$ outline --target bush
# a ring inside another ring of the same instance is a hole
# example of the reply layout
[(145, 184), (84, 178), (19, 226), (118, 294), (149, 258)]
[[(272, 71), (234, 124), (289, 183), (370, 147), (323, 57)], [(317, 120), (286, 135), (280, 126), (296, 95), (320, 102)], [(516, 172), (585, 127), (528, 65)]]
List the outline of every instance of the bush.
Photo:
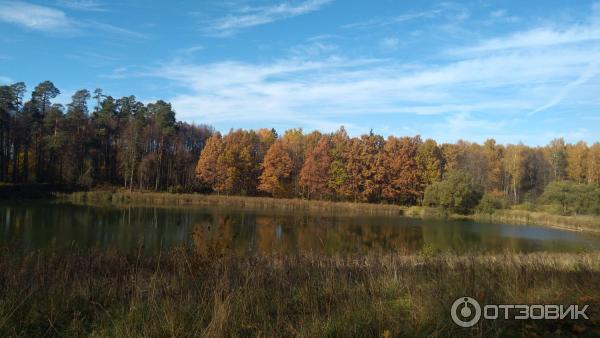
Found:
[(579, 184), (569, 181), (556, 181), (547, 185), (542, 195), (539, 200), (539, 203), (543, 203), (558, 206), (560, 207), (559, 211), (561, 215), (582, 214), (589, 214), (600, 215), (600, 187), (595, 185)]
[(486, 194), (480, 201), (476, 208), (476, 212), (482, 214), (493, 214), (497, 210), (504, 208), (504, 202), (502, 199)]
[(471, 176), (466, 173), (458, 171), (454, 171), (449, 173), (444, 179), (429, 186), (425, 191), (423, 205), (439, 207), (444, 210), (462, 214), (468, 214), (473, 212), (473, 210), (478, 204), (483, 194), (481, 187), (473, 183)]

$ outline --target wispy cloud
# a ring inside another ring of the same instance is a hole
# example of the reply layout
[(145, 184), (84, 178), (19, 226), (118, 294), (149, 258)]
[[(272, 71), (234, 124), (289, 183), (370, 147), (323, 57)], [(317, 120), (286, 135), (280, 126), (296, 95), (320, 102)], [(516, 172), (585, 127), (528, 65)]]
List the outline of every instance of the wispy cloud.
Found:
[(503, 9), (496, 9), (498, 10), (494, 10), (489, 13), (489, 18), (487, 18), (486, 23), (486, 24), (490, 25), (494, 25), (500, 23), (516, 23), (521, 21), (521, 18), (515, 15), (509, 14), (507, 10)]
[(294, 46), (290, 49), (290, 53), (295, 56), (302, 58), (311, 57), (316, 57), (329, 54), (338, 50), (338, 45), (318, 41), (310, 42), (305, 44)]
[(600, 25), (593, 24), (591, 25), (582, 25), (570, 26), (562, 29), (550, 27), (539, 27), (529, 30), (515, 33), (506, 37), (493, 38), (484, 41), (474, 46), (468, 48), (457, 50), (461, 53), (471, 53), (490, 52), (513, 49), (544, 47), (565, 44), (570, 44), (600, 40)]
[(408, 22), (438, 19), (443, 19), (452, 24), (456, 24), (470, 18), (470, 12), (462, 5), (457, 3), (443, 2), (438, 5), (430, 9), (414, 12), (409, 12), (394, 16), (386, 17), (381, 17), (342, 25), (341, 28), (348, 29), (368, 29), (406, 23)]
[(301, 15), (318, 10), (325, 5), (333, 1), (331, 0), (308, 0), (298, 3), (286, 2), (271, 6), (251, 7), (246, 7), (236, 10), (233, 14), (208, 22), (208, 26), (206, 32), (213, 35), (222, 36), (228, 36), (242, 29), (270, 23), (276, 21)]
[(149, 37), (145, 34), (117, 26), (100, 22), (95, 20), (76, 20), (70, 17), (63, 11), (53, 8), (23, 2), (9, 1), (0, 1), (0, 21), (18, 25), (29, 29), (46, 32), (59, 33), (66, 33), (70, 36), (76, 33), (95, 31), (137, 39), (145, 39)]
[(560, 90), (550, 101), (543, 105), (537, 108), (529, 113), (530, 116), (555, 106), (565, 99), (565, 97), (575, 89), (580, 86), (584, 84), (593, 78), (597, 75), (599, 71), (598, 66), (598, 62), (593, 61), (589, 66), (581, 75), (571, 82), (568, 83), (563, 87)]
[(85, 11), (102, 12), (107, 11), (103, 3), (93, 0), (58, 0), (58, 4), (63, 7), (74, 10)]
[(203, 50), (204, 50), (204, 46), (200, 45), (196, 45), (190, 47), (178, 49), (177, 52), (183, 54), (188, 54)]
[(380, 42), (380, 46), (386, 49), (393, 49), (397, 48), (400, 43), (400, 41), (398, 38), (394, 37), (385, 37), (387, 38), (383, 38)]
[(376, 26), (383, 26), (406, 22), (419, 19), (432, 18), (436, 17), (442, 13), (442, 9), (434, 9), (430, 10), (418, 12), (408, 13), (392, 17), (372, 19), (363, 21), (355, 22), (348, 24), (342, 26), (342, 28), (366, 28)]
[[(156, 69), (139, 71), (136, 75), (166, 79), (170, 84), (184, 89), (185, 93), (173, 96), (171, 100), (180, 117), (187, 120), (227, 125), (237, 125), (267, 121), (294, 126), (306, 126), (328, 130), (333, 126), (358, 120), (377, 121), (370, 116), (410, 114), (416, 116), (442, 115), (445, 127), (428, 129), (443, 139), (443, 131), (455, 135), (468, 135), (473, 139), (482, 138), (500, 128), (509, 128), (514, 119), (527, 119), (531, 115), (560, 104), (575, 108), (577, 103), (565, 99), (577, 90), (578, 95), (585, 95), (587, 85), (596, 79), (598, 67), (594, 66), (600, 58), (600, 41), (588, 38), (596, 29), (596, 24), (591, 22), (549, 31), (564, 34), (563, 43), (541, 43), (531, 39), (532, 34), (548, 28), (540, 27), (502, 37), (485, 40), (456, 52), (449, 60), (444, 50), (440, 51), (440, 63), (404, 63), (391, 59), (346, 58), (340, 55), (340, 49), (315, 53), (300, 48), (286, 57), (263, 63), (232, 61), (205, 63), (178, 60), (164, 64)], [(380, 128), (384, 126), (355, 123), (357, 130), (362, 126)], [(422, 125), (403, 125), (420, 131)], [(519, 136), (506, 132), (506, 139)]]
[(48, 31), (68, 31), (74, 29), (74, 22), (62, 11), (46, 7), (23, 2), (7, 1), (0, 1), (0, 21), (19, 25), (29, 29)]
[(147, 39), (150, 37), (146, 34), (131, 30), (121, 27), (92, 20), (90, 21), (85, 21), (80, 24), (84, 26), (91, 30), (96, 30), (121, 36), (136, 39)]
[(490, 16), (496, 18), (505, 17), (507, 15), (507, 11), (503, 9), (497, 9), (499, 10), (495, 10), (490, 13)]
[(354, 115), (368, 116), (372, 114), (416, 114), (420, 115), (468, 113), (477, 111), (498, 114), (517, 114), (531, 111), (539, 101), (556, 88), (555, 84), (600, 56), (600, 47), (589, 51), (563, 50), (550, 59), (542, 52), (522, 53), (499, 57), (489, 56), (458, 61), (436, 67), (428, 66), (408, 67), (391, 60), (349, 59), (330, 57), (313, 60), (285, 59), (266, 64), (253, 64), (233, 61), (204, 64), (170, 63), (143, 75), (167, 79), (186, 89), (190, 92), (172, 98), (174, 106), (182, 118), (212, 122), (235, 122), (256, 119), (278, 121), (292, 121), (312, 124), (320, 120), (347, 118)]

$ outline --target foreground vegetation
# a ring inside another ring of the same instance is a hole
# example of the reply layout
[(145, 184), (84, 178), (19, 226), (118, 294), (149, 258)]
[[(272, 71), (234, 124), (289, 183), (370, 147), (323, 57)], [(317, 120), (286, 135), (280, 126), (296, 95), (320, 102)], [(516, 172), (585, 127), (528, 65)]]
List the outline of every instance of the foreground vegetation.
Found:
[[(324, 257), (311, 255), (242, 257), (207, 255), (181, 249), (148, 257), (136, 254), (126, 255), (102, 252), (36, 253), (26, 257), (14, 257), (7, 248), (0, 255), (0, 336), (106, 336), (129, 337), (178, 336), (388, 336), (485, 336), (533, 334), (568, 336), (575, 334), (599, 335), (600, 322), (600, 254), (545, 254), (478, 256), (432, 256), (426, 253), (415, 256), (394, 255), (353, 257), (349, 256)], [(449, 315), (450, 306), (457, 297), (470, 295), (487, 304), (590, 304), (589, 321), (482, 321), (473, 329), (462, 329), (453, 324)]]

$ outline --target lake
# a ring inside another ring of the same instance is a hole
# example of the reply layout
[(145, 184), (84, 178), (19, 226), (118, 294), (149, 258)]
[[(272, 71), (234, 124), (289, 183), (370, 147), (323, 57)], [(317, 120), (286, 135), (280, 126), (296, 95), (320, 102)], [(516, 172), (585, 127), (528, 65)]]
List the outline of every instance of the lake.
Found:
[(309, 252), (324, 254), (346, 253), (355, 254), (396, 252), (403, 253), (419, 252), (424, 248), (456, 253), (483, 252), (533, 252), (537, 251), (572, 252), (600, 249), (600, 237), (582, 233), (570, 232), (541, 227), (499, 224), (490, 224), (467, 221), (419, 219), (395, 216), (350, 216), (342, 214), (319, 214), (271, 212), (263, 210), (239, 210), (222, 207), (201, 207), (197, 206), (171, 207), (105, 206), (83, 205), (49, 201), (30, 201), (15, 203), (5, 203), (0, 206), (0, 244), (24, 253), (46, 248), (75, 249), (96, 248), (132, 252), (139, 250), (150, 254), (178, 246), (192, 246), (197, 250), (208, 253), (261, 254), (273, 253), (282, 254)]

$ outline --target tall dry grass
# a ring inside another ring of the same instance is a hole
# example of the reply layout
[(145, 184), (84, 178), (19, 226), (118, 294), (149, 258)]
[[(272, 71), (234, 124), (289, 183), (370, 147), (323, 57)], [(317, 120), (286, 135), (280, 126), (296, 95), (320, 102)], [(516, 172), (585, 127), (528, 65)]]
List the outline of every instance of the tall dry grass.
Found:
[[(0, 252), (0, 336), (107, 336), (124, 337), (203, 336), (208, 337), (241, 336), (292, 337), (417, 336), (493, 336), (531, 333), (548, 335), (599, 334), (600, 274), (600, 254), (547, 254), (472, 256), (389, 255), (324, 257), (315, 255), (234, 257), (214, 255), (201, 255), (184, 248), (154, 256), (131, 255), (97, 252), (54, 252), (38, 253), (23, 257), (13, 256), (9, 250)], [(565, 304), (591, 304), (590, 320), (584, 322), (562, 321), (547, 322), (483, 321), (472, 329), (460, 329), (450, 321), (449, 310), (454, 299), (464, 295), (472, 296), (484, 303), (509, 304), (536, 303)]]
[(529, 225), (529, 224), (547, 226), (565, 230), (578, 231), (582, 231), (592, 233), (600, 233), (600, 217), (596, 216), (577, 215), (571, 216), (565, 216), (552, 214), (548, 213), (523, 210), (496, 210), (492, 215), (482, 214), (478, 214), (471, 217), (476, 220), (500, 223), (522, 224)]
[(136, 205), (148, 205), (169, 207), (194, 205), (203, 206), (275, 211), (279, 212), (328, 213), (344, 213), (352, 215), (386, 215), (391, 216), (400, 215), (419, 218), (442, 218), (465, 219), (487, 222), (546, 226), (565, 230), (595, 233), (600, 233), (600, 217), (579, 215), (573, 216), (564, 216), (541, 212), (511, 209), (497, 210), (492, 214), (453, 215), (434, 208), (415, 206), (410, 207), (387, 204), (378, 204), (343, 202), (319, 201), (296, 199), (283, 199), (264, 197), (227, 196), (194, 194), (176, 194), (160, 192), (147, 192), (111, 191), (100, 191), (78, 192), (67, 194), (56, 194), (60, 199), (76, 203), (101, 203)]
[(68, 201), (86, 203), (92, 202), (97, 203), (103, 203), (141, 205), (170, 205), (224, 206), (238, 208), (246, 208), (293, 212), (344, 212), (352, 214), (371, 215), (403, 215), (406, 207), (390, 204), (378, 204), (343, 202), (321, 201), (298, 199), (290, 199), (263, 197), (229, 196), (221, 195), (189, 194), (178, 194), (159, 192), (133, 192), (116, 190), (118, 191), (99, 191), (77, 192), (69, 194), (58, 194), (59, 198)]

